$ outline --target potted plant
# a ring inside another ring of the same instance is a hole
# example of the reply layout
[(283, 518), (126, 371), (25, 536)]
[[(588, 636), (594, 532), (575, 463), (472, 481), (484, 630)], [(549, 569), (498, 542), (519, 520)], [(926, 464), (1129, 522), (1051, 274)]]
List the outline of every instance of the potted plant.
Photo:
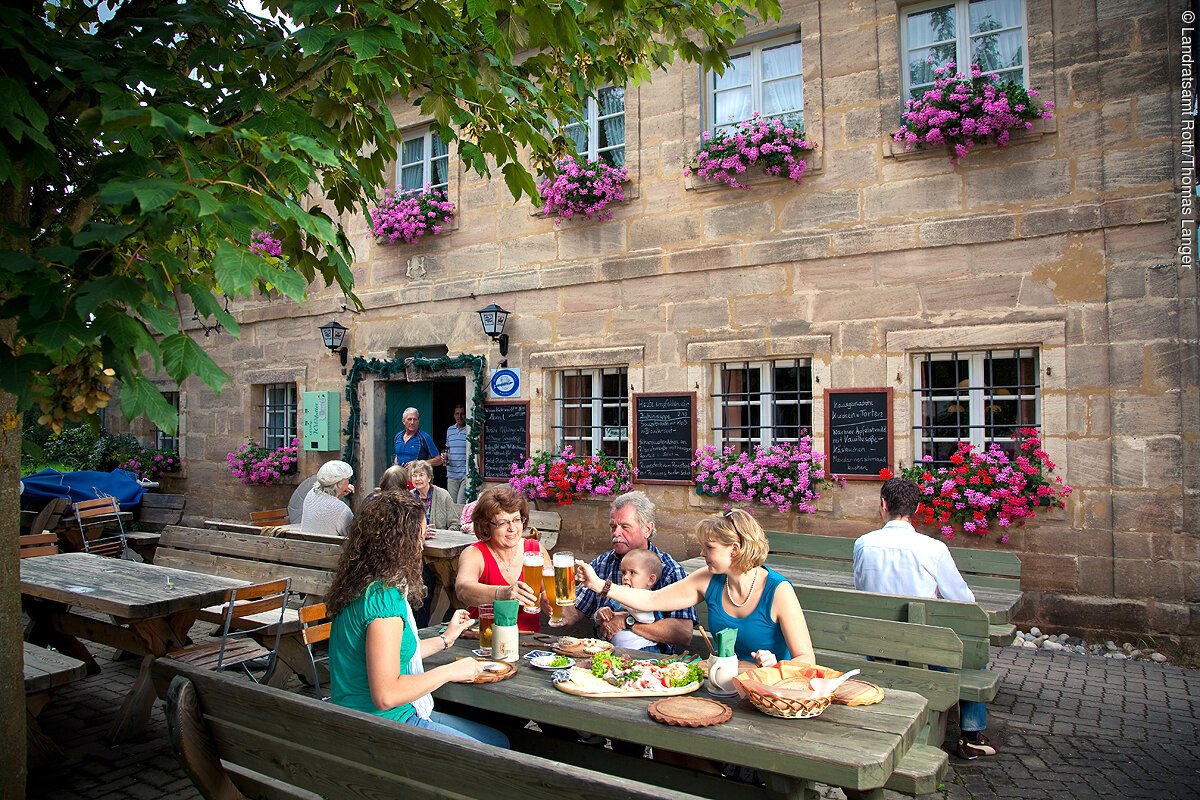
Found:
[(579, 155), (556, 161), (555, 173), (540, 181), (537, 188), (543, 199), (542, 212), (548, 216), (553, 216), (557, 225), (578, 215), (590, 220), (606, 220), (611, 218), (612, 213), (609, 207), (615, 203), (623, 202), (625, 198), (622, 185), (629, 175), (625, 167), (614, 167), (602, 161), (588, 161)]
[(732, 130), (718, 130), (715, 134), (707, 131), (702, 134), (702, 147), (685, 166), (684, 175), (694, 174), (704, 180), (727, 185), (734, 188), (749, 189), (750, 185), (743, 180), (744, 174), (752, 167), (758, 167), (768, 175), (783, 176), (800, 184), (807, 166), (805, 156), (818, 146), (806, 138), (803, 126), (777, 117), (765, 118), (756, 112), (750, 119), (738, 122)]
[(532, 499), (552, 501), (558, 505), (569, 505), (578, 499), (594, 496), (611, 497), (631, 490), (636, 471), (627, 460), (600, 454), (577, 457), (572, 446), (568, 444), (557, 454), (539, 450), (532, 458), (511, 465), (509, 483), (518, 491)]
[[(959, 442), (948, 466), (933, 467), (931, 456), (925, 456), (922, 461), (900, 470), (901, 475), (917, 484), (925, 498), (917, 509), (912, 523), (937, 526), (944, 537), (953, 538), (956, 529), (983, 537), (996, 528), (1000, 529), (1000, 542), (1008, 542), (1007, 530), (1035, 516), (1035, 510), (1040, 507), (1062, 508), (1072, 489), (1053, 473), (1055, 466), (1043, 449), (1036, 428), (1021, 428), (1016, 437), (1016, 455), (1012, 458), (995, 442), (984, 451), (967, 442)], [(883, 480), (892, 477), (891, 470), (881, 471)]]
[(298, 467), (299, 438), (293, 438), (290, 445), (286, 445), (270, 451), (254, 440), (249, 440), (235, 451), (227, 454), (226, 459), (232, 475), (246, 485), (268, 486), (274, 483), (284, 475), (294, 474)]
[(413, 243), (428, 233), (438, 235), (454, 217), (455, 204), (447, 199), (445, 191), (427, 186), (418, 190), (397, 191), (387, 190), (377, 206), (370, 209), (370, 219), (373, 234), (379, 241), (390, 244), (400, 243)]
[(903, 124), (893, 135), (894, 141), (903, 144), (906, 152), (916, 148), (949, 146), (951, 160), (956, 163), (967, 155), (973, 145), (993, 140), (998, 146), (1004, 146), (1009, 140), (1013, 130), (1032, 129), (1034, 119), (1052, 119), (1053, 102), (1039, 103), (1040, 94), (1034, 89), (1027, 90), (1018, 82), (1001, 80), (994, 74), (983, 74), (978, 64), (972, 64), (969, 75), (955, 73), (956, 64), (950, 61), (945, 66), (934, 68), (935, 83), (920, 99), (908, 99), (902, 117)]
[(713, 445), (695, 450), (693, 465), (697, 495), (727, 496), (730, 501), (761, 504), (785, 513), (792, 511), (815, 513), (815, 501), (821, 497), (821, 489), (842, 482), (824, 469), (825, 455), (813, 449), (811, 436), (805, 435), (796, 443), (785, 442), (755, 446), (752, 452), (742, 451), (732, 444), (719, 451)]
[(158, 479), (162, 475), (168, 473), (178, 473), (181, 463), (178, 453), (170, 450), (160, 450), (154, 447), (143, 446), (138, 449), (137, 453), (126, 459), (119, 468), (133, 473), (142, 479), (153, 481)]

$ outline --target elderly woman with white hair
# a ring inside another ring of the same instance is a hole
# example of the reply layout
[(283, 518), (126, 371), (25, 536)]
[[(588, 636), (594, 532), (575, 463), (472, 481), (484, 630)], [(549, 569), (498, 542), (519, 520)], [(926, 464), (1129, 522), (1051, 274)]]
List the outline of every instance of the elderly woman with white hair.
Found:
[(341, 498), (353, 493), (355, 488), (350, 482), (354, 469), (344, 461), (334, 460), (323, 464), (316, 476), (316, 481), (304, 501), (300, 525), (302, 532), (346, 536), (353, 522), (353, 514), (349, 507)]

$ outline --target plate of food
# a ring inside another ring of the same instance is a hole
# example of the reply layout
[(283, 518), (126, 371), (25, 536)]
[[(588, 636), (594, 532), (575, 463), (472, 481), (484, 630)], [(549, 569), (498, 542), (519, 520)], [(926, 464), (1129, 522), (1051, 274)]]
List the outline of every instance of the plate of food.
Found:
[(553, 654), (541, 655), (529, 659), (531, 665), (538, 669), (554, 671), (552, 670), (566, 669), (572, 667), (576, 664), (576, 660), (563, 655)]
[(479, 684), (499, 682), (515, 676), (517, 672), (517, 666), (512, 663), (479, 659), (482, 671), (471, 683)]
[(577, 666), (557, 670), (552, 678), (557, 689), (570, 694), (586, 697), (661, 697), (688, 694), (699, 688), (704, 681), (705, 673), (703, 664), (663, 660), (639, 660), (627, 655), (619, 655), (606, 652), (594, 655), (589, 666)]
[(601, 639), (589, 638), (580, 638), (565, 636), (558, 639), (552, 646), (555, 651), (562, 655), (574, 658), (592, 657), (597, 654), (613, 651), (613, 645), (609, 642)]

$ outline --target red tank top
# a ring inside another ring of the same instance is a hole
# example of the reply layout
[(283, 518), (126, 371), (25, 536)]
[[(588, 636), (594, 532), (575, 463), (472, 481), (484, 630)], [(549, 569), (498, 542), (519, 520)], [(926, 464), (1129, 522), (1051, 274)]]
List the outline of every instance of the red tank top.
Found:
[[(490, 549), (485, 542), (481, 541), (470, 545), (479, 549), (483, 557), (485, 568), (479, 580), (483, 585), (500, 586), (506, 586), (510, 585), (503, 575), (499, 565)], [(527, 613), (521, 608), (518, 613), (518, 631), (535, 633), (540, 632), (540, 615), (536, 613)], [(524, 539), (524, 552), (540, 552), (540, 545), (538, 541), (533, 539)], [(471, 618), (478, 618), (478, 606), (469, 606), (468, 611)]]

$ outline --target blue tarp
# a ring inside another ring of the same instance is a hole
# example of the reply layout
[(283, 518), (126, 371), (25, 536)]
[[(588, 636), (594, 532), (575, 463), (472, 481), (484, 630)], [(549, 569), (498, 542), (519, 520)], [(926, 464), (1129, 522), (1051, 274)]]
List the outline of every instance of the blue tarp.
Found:
[(123, 508), (131, 508), (139, 504), (145, 489), (138, 483), (135, 474), (117, 468), (110, 472), (84, 471), (61, 473), (52, 469), (45, 469), (22, 479), (23, 489), (21, 498), (22, 506), (41, 506), (54, 497), (69, 497), (72, 503), (110, 495), (116, 498)]

